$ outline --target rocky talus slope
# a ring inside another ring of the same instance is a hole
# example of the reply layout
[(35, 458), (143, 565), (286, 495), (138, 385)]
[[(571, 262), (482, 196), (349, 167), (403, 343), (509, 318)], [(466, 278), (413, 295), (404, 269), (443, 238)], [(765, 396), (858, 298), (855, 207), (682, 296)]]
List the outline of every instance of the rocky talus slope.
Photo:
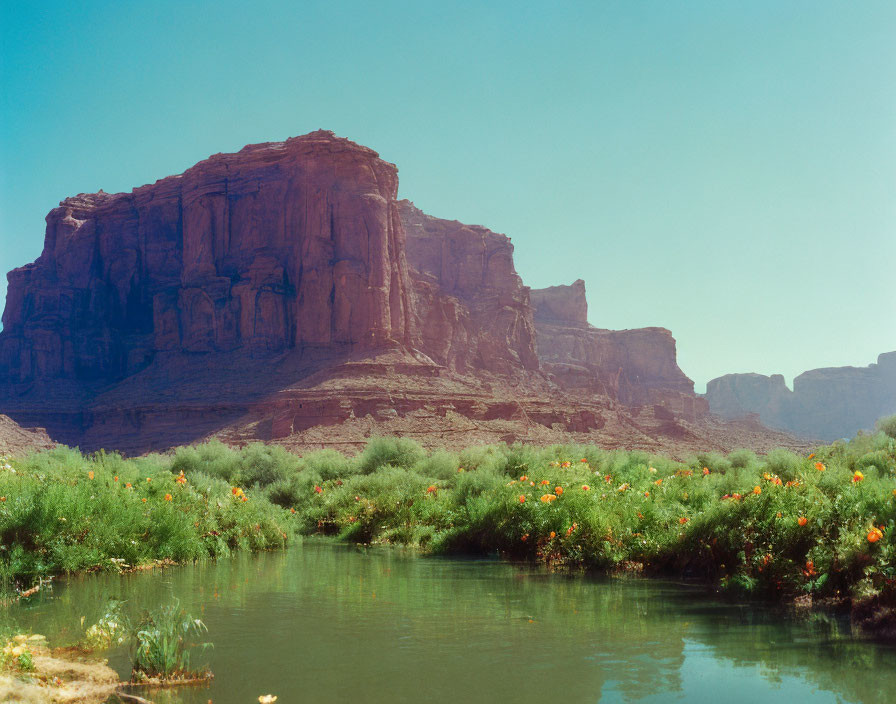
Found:
[(11, 272), (0, 340), (0, 409), (22, 425), (46, 427), (52, 439), (86, 449), (114, 448), (135, 454), (216, 436), (235, 443), (268, 439), (298, 450), (314, 447), (356, 448), (373, 434), (400, 433), (432, 446), (520, 440), (543, 442), (575, 441), (679, 451), (803, 444), (751, 422), (726, 422), (712, 417), (677, 364), (672, 333), (659, 327), (619, 332), (588, 326), (583, 282), (530, 292), (515, 270), (511, 239), (482, 227), (431, 217), (398, 197), (398, 170), (373, 151), (323, 130), (282, 142), (251, 145), (234, 154), (216, 154), (186, 171), (123, 194), (83, 194), (67, 199), (49, 213), (43, 252), (37, 260)]

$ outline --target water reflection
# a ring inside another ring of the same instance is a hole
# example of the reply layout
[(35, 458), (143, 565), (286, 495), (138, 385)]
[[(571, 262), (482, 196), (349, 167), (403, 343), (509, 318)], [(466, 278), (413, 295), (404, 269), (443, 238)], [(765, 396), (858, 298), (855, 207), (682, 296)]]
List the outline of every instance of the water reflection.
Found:
[[(399, 550), (364, 549), (311, 540), (288, 552), (252, 556), (147, 574), (78, 577), (28, 605), (15, 607), (5, 615), (60, 642), (78, 637), (81, 615), (89, 625), (98, 617), (108, 596), (124, 596), (133, 607), (151, 606), (174, 596), (205, 621), (215, 645), (209, 656), (216, 678), (209, 688), (176, 691), (168, 701), (224, 704), (254, 702), (261, 693), (279, 694), (281, 703), (357, 701), (532, 702), (561, 698), (566, 702), (671, 701), (805, 701), (885, 702), (896, 687), (896, 651), (855, 640), (843, 624), (828, 618), (792, 619), (782, 611), (715, 602), (693, 587), (636, 579), (598, 579), (552, 575), (534, 567), (483, 560), (423, 559)], [(109, 662), (126, 676), (126, 653), (116, 651)], [(166, 696), (152, 693), (158, 703)]]

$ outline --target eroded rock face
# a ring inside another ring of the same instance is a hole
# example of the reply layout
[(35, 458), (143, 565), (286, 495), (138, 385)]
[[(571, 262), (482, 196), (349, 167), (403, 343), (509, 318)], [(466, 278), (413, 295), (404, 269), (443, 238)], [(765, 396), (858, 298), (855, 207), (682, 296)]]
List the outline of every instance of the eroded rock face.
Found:
[(198, 353), (241, 348), (271, 350), (318, 348), (351, 351), (412, 342), (409, 282), (404, 256), (404, 237), (396, 204), (397, 170), (371, 150), (322, 131), (281, 142), (252, 145), (235, 154), (216, 154), (183, 173), (127, 193), (81, 195), (67, 199), (48, 215), (44, 250), (37, 261), (10, 273), (8, 297), (0, 337), (0, 374), (18, 382), (57, 378), (115, 380), (145, 367), (159, 350)]
[(511, 239), (486, 228), (427, 216), (408, 201), (397, 202), (397, 170), (371, 150), (322, 131), (278, 143), (251, 145), (235, 154), (217, 154), (179, 175), (121, 194), (84, 194), (67, 199), (48, 215), (44, 251), (36, 262), (11, 272), (0, 349), (0, 409), (22, 424), (46, 427), (52, 438), (87, 449), (116, 447), (132, 453), (165, 448), (217, 434), (241, 442), (257, 439), (284, 442), (299, 435), (324, 445), (341, 433), (388, 427), (415, 436), (478, 438), (490, 442), (525, 437), (555, 442), (568, 432), (600, 442), (695, 443), (702, 436), (679, 422), (703, 419), (706, 406), (675, 362), (675, 339), (662, 327), (613, 332), (588, 325), (584, 281), (530, 292), (515, 271)]
[(896, 352), (879, 355), (877, 363), (864, 367), (839, 367), (810, 370), (795, 378), (793, 391), (787, 388), (782, 375), (730, 374), (708, 382), (706, 395), (712, 412), (727, 418), (740, 418), (749, 413), (757, 413), (763, 423), (801, 435), (827, 441), (854, 435), (859, 429), (870, 430), (878, 418), (896, 412)]
[(563, 386), (607, 395), (631, 406), (654, 404), (666, 407), (674, 413), (693, 419), (706, 413), (706, 403), (693, 394), (693, 383), (679, 368), (676, 359), (676, 343), (669, 330), (656, 327), (618, 331), (595, 328), (587, 323), (587, 307), (584, 282), (579, 280), (569, 286), (556, 286), (531, 292), (535, 313), (538, 354), (544, 368)]
[(408, 261), (411, 268), (415, 301), (416, 327), (419, 331), (421, 349), (438, 363), (460, 372), (485, 370), (501, 374), (538, 370), (539, 363), (535, 348), (535, 332), (529, 294), (514, 266), (512, 245), (509, 238), (483, 227), (430, 217), (405, 200), (399, 202), (399, 210), (406, 235)]

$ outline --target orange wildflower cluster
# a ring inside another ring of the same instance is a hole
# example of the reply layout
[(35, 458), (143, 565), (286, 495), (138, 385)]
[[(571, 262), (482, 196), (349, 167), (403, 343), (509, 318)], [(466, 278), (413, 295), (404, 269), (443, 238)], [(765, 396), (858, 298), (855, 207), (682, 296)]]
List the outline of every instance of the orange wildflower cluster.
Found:
[(773, 475), (768, 473), (764, 473), (762, 478), (773, 484), (780, 486), (782, 485), (782, 481), (777, 475)]
[(435, 485), (431, 485), (427, 487), (426, 492), (428, 494), (433, 494), (437, 493), (438, 489)]
[(577, 531), (577, 523), (573, 523), (573, 524), (567, 529), (566, 534), (568, 538), (576, 529)]
[(811, 577), (816, 575), (817, 573), (814, 566), (814, 562), (811, 560), (807, 560), (803, 574), (807, 577)]
[(808, 523), (808, 518), (804, 516), (800, 516), (797, 520), (798, 526), (802, 527), (806, 526)]
[(703, 467), (703, 475), (705, 476), (710, 474), (710, 471), (708, 467)]
[(543, 485), (541, 486), (548, 485), (550, 482), (546, 479), (545, 479), (540, 482), (540, 485)]
[(164, 497), (164, 500), (167, 501), (172, 501), (172, 496), (170, 493), (166, 493)]
[(864, 480), (864, 474), (860, 471), (856, 470), (852, 478), (853, 483), (857, 483)]
[(680, 519), (679, 517), (679, 523), (683, 525), (689, 522), (689, 518), (685, 517), (681, 517)]
[(528, 481), (528, 476), (526, 475), (522, 475), (521, 477), (520, 475), (519, 481), (523, 482)]
[(554, 493), (558, 496), (562, 495), (564, 490), (561, 486), (556, 486), (554, 490)]
[(571, 466), (571, 462), (567, 461), (563, 461), (560, 466), (563, 468), (568, 468)]
[(883, 536), (883, 528), (872, 525), (871, 529), (867, 535), (867, 539), (869, 543), (875, 543), (879, 541)]
[(317, 485), (314, 487), (314, 491), (319, 494), (321, 494), (323, 491), (322, 487), (318, 485)]
[(543, 494), (539, 500), (544, 503), (550, 503), (556, 500), (557, 496), (553, 494)]
[(816, 462), (814, 466), (815, 466), (816, 470), (821, 471), (825, 471), (826, 467), (823, 463), (819, 461), (820, 462)]
[(753, 490), (753, 494), (758, 495), (762, 493), (761, 487), (757, 485), (758, 486), (755, 486)]
[(525, 503), (526, 499), (525, 495), (520, 495), (519, 498), (519, 503)]
[(581, 491), (590, 491), (590, 486), (586, 485), (582, 485), (581, 489), (583, 490)]
[(88, 478), (89, 480), (93, 480), (94, 478), (94, 473), (92, 470), (88, 472)]
[[(179, 476), (175, 478), (175, 482), (181, 485), (185, 485), (187, 481), (183, 471), (182, 469), (179, 475)], [(117, 481), (117, 476), (116, 479)]]

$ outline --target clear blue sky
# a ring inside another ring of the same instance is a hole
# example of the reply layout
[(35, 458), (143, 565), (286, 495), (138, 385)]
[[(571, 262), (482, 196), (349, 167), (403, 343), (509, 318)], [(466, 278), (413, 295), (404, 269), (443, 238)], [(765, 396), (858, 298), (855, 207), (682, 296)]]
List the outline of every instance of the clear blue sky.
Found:
[(518, 270), (531, 287), (586, 280), (592, 324), (612, 328), (664, 325), (678, 338), (680, 366), (702, 387), (711, 377), (740, 370), (792, 375), (816, 366), (871, 363), (880, 352), (896, 349), (896, 2), (693, 1), (545, 3), (509, 2), (79, 2), (7, 2), (0, 3), (0, 265), (4, 272), (39, 256), (46, 213), (68, 194), (123, 191), (181, 171), (211, 154), (327, 128), (375, 149), (400, 167), (400, 194), (433, 215), (484, 225), (513, 237)]

